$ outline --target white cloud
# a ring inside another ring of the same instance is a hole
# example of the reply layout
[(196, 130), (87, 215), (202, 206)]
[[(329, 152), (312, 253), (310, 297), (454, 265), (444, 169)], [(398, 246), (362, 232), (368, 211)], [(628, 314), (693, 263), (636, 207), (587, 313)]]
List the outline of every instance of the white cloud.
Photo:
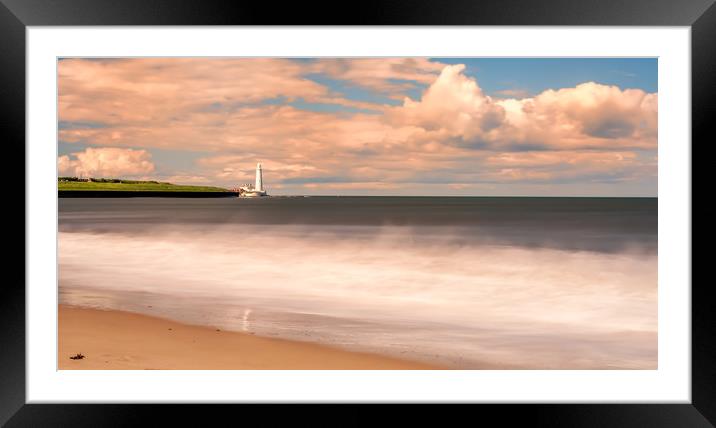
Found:
[(501, 126), (505, 117), (505, 109), (492, 101), (491, 97), (484, 95), (476, 81), (464, 75), (464, 64), (445, 66), (440, 75), (425, 92), (420, 100), (416, 101), (406, 98), (403, 105), (393, 110), (392, 116), (399, 124), (418, 126), (428, 131), (437, 131), (442, 130), (451, 136), (458, 136), (468, 139), (483, 136), (491, 130)]
[(58, 170), (60, 175), (67, 176), (102, 177), (118, 177), (137, 176), (154, 172), (155, 167), (151, 159), (149, 151), (108, 147), (102, 148), (88, 148), (84, 151), (58, 157)]

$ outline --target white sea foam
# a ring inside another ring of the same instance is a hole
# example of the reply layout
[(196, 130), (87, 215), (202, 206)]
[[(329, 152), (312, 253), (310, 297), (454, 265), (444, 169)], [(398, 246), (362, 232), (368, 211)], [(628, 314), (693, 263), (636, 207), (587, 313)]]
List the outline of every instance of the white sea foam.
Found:
[(455, 240), (452, 233), (424, 235), (413, 229), (397, 227), (371, 228), (370, 233), (361, 233), (360, 228), (246, 227), (221, 226), (200, 232), (184, 229), (140, 234), (61, 232), (59, 241), (60, 287), (62, 302), (143, 311), (151, 299), (156, 312), (169, 317), (233, 329), (336, 344), (354, 349), (380, 351), (438, 361), (462, 368), (498, 367), (545, 368), (656, 368), (657, 255), (632, 252), (600, 253), (492, 245)]

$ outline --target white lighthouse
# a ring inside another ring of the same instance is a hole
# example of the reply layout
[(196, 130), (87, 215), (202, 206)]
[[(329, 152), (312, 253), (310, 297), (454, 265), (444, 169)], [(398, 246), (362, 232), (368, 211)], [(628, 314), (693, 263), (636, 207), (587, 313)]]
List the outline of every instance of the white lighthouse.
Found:
[(239, 187), (239, 196), (244, 197), (257, 197), (268, 196), (266, 190), (264, 190), (263, 185), (262, 167), (261, 163), (257, 163), (256, 170), (255, 183), (253, 186), (249, 184)]
[(255, 186), (255, 190), (261, 192), (263, 191), (262, 178), (262, 168), (261, 163), (257, 163), (256, 169)]

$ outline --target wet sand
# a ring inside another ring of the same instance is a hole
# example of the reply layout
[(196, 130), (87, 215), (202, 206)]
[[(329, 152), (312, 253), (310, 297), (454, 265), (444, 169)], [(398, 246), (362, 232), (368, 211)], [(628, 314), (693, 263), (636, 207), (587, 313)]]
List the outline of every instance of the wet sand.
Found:
[[(144, 370), (158, 369), (171, 370), (257, 370), (303, 369), (314, 370), (328, 369), (339, 370), (410, 370), (441, 369), (436, 366), (371, 354), (352, 352), (316, 344), (261, 337), (246, 333), (223, 331), (213, 328), (188, 325), (168, 320), (128, 312), (99, 310), (59, 305), (59, 337), (58, 368), (62, 370)], [(85, 355), (82, 359), (70, 359), (77, 354)]]

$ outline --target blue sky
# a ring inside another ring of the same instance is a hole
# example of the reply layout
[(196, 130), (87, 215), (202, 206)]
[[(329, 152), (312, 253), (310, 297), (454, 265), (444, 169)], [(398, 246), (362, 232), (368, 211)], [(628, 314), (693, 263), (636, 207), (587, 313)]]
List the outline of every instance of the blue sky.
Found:
[(480, 85), (488, 95), (497, 95), (496, 91), (508, 89), (525, 89), (531, 97), (547, 89), (571, 87), (581, 83), (591, 81), (607, 85), (616, 85), (622, 89), (635, 88), (650, 92), (658, 92), (658, 58), (491, 58), (451, 59), (439, 57), (438, 61), (451, 64), (461, 63), (467, 65), (465, 74), (478, 78)]

